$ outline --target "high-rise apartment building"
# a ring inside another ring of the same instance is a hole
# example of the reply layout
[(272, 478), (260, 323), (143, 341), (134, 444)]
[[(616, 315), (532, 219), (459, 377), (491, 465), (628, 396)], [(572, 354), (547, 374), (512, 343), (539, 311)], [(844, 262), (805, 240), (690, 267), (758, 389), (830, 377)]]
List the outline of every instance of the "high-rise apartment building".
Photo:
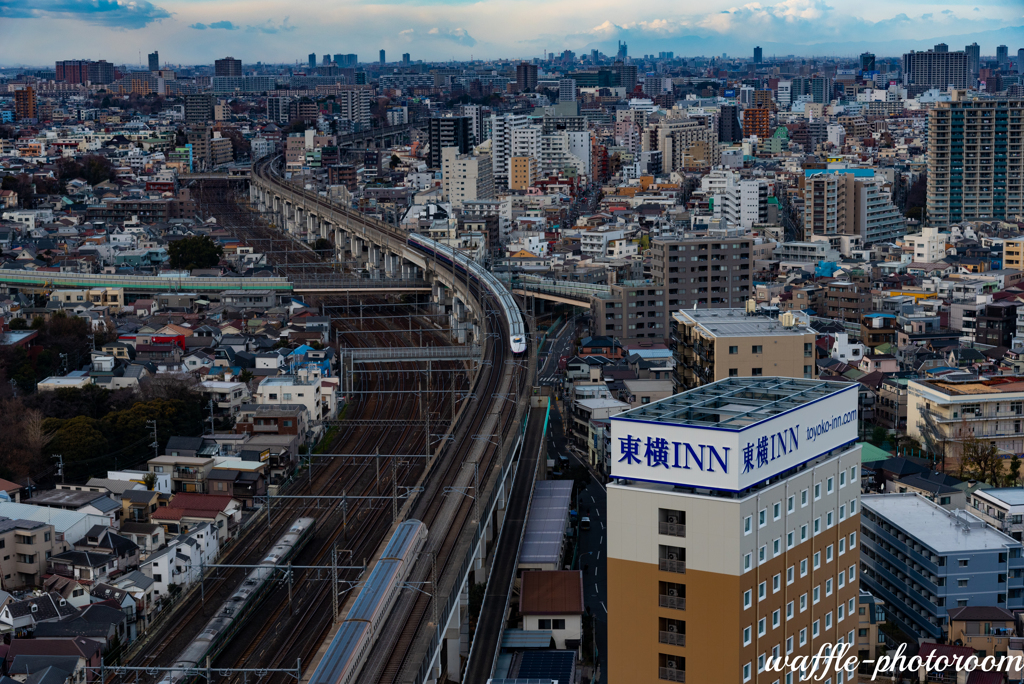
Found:
[(718, 131), (708, 127), (704, 121), (694, 118), (670, 118), (646, 127), (642, 140), (643, 151), (660, 151), (662, 155), (662, 172), (667, 174), (679, 170), (704, 168), (714, 166), (721, 162), (721, 153), (718, 143)]
[(743, 134), (739, 121), (739, 109), (737, 105), (721, 105), (719, 114), (718, 125), (718, 138), (719, 142), (737, 142), (742, 140)]
[[(977, 43), (973, 43), (966, 46), (965, 51), (968, 57), (968, 69), (970, 78), (977, 77), (980, 69), (980, 47)], [(973, 85), (973, 81), (969, 81), (968, 85)]]
[(506, 188), (509, 184), (509, 161), (514, 155), (514, 135), (517, 130), (531, 126), (530, 118), (525, 115), (506, 114), (499, 116), (492, 113), (490, 120), (492, 153), (492, 166), (495, 188)]
[(115, 82), (115, 70), (112, 64), (104, 60), (89, 62), (87, 69), (88, 81), (93, 84), (98, 85), (106, 85)]
[(522, 91), (527, 89), (532, 90), (536, 88), (537, 84), (537, 79), (538, 69), (537, 65), (526, 62), (520, 62), (516, 67), (516, 80), (518, 89)]
[(454, 209), (460, 209), (465, 201), (486, 200), (495, 198), (491, 160), (489, 155), (474, 155), (460, 154), (457, 147), (447, 147), (442, 150), (443, 195), (446, 201), (451, 202)]
[(185, 97), (185, 119), (187, 123), (206, 123), (213, 120), (214, 116), (213, 109), (217, 99), (211, 94), (192, 94)]
[(764, 140), (771, 136), (770, 123), (770, 109), (755, 107), (743, 110), (743, 137), (757, 136), (760, 140)]
[(1024, 113), (1024, 99), (966, 99), (955, 93), (953, 101), (939, 103), (929, 111), (928, 139), (927, 220), (935, 225), (947, 225), (975, 219), (1009, 219), (1024, 212), (1024, 163), (1020, 152), (1024, 134), (1020, 126)]
[(804, 241), (810, 241), (816, 236), (859, 235), (865, 245), (885, 241), (889, 241), (906, 234), (906, 220), (892, 202), (890, 196), (883, 188), (884, 180), (876, 176), (873, 169), (805, 170), (804, 203)]
[(860, 482), (856, 384), (778, 377), (730, 378), (611, 416), (611, 483), (607, 487), (608, 680), (638, 683), (712, 681), (724, 684), (770, 684), (786, 675), (763, 671), (767, 656), (816, 654), (822, 645), (856, 641), (859, 586)]
[(763, 52), (761, 46), (754, 47), (753, 56), (753, 62), (756, 64), (761, 64), (763, 60)]
[(1009, 61), (1008, 52), (1008, 47), (1005, 45), (997, 46), (996, 54), (998, 66), (1001, 68), (1006, 65)]
[(26, 86), (14, 91), (15, 115), (16, 120), (32, 120), (37, 118), (37, 111), (36, 94), (33, 86)]
[(340, 115), (344, 118), (368, 126), (371, 122), (371, 102), (372, 92), (369, 86), (343, 86), (335, 95), (335, 103), (340, 109)]
[(768, 223), (768, 213), (769, 183), (763, 179), (755, 179), (735, 180), (733, 176), (729, 176), (725, 185), (716, 189), (713, 198), (713, 210), (715, 218), (726, 219), (728, 226), (739, 226), (749, 229), (755, 225)]
[(559, 80), (559, 102), (570, 102), (576, 100), (576, 81), (571, 78), (564, 78)]
[(55, 71), (55, 75), (56, 81), (74, 84), (85, 84), (88, 80), (88, 68), (89, 60), (62, 60), (56, 62)]
[(625, 89), (627, 95), (635, 89), (638, 79), (638, 67), (634, 64), (625, 64), (619, 60), (611, 65), (610, 69), (613, 74), (618, 74), (618, 80), (619, 86)]
[(429, 144), (428, 159), (429, 168), (441, 168), (442, 162), (442, 152), (444, 148), (452, 147), (456, 148), (460, 154), (466, 154), (476, 145), (472, 133), (472, 120), (468, 117), (434, 117), (428, 120), (428, 140)]
[(289, 123), (289, 104), (292, 98), (284, 97), (272, 97), (267, 97), (267, 116), (270, 121), (279, 124), (285, 124)]
[(149, 71), (151, 72), (160, 71), (159, 60), (159, 55), (158, 50), (148, 54), (148, 61)]
[(230, 56), (222, 59), (215, 60), (215, 76), (242, 76), (242, 64), (241, 60), (235, 59)]
[(317, 65), (316, 60), (316, 54), (311, 52), (308, 56), (308, 67), (311, 69), (315, 69)]
[(382, 49), (379, 52), (379, 63), (382, 65), (386, 63), (385, 56), (385, 51), (386, 50)]
[(912, 51), (903, 55), (904, 84), (909, 85), (913, 84), (925, 89), (933, 88), (944, 89), (962, 89), (968, 87), (971, 73), (967, 52), (939, 52), (934, 49), (924, 52)]
[(509, 178), (508, 187), (512, 190), (525, 190), (533, 185), (538, 178), (538, 171), (536, 158), (529, 156), (512, 156), (509, 161)]
[(410, 53), (403, 53), (402, 58), (402, 62), (403, 66), (409, 66), (411, 61), (411, 57)]
[(875, 54), (866, 52), (860, 55), (860, 71), (875, 71)]

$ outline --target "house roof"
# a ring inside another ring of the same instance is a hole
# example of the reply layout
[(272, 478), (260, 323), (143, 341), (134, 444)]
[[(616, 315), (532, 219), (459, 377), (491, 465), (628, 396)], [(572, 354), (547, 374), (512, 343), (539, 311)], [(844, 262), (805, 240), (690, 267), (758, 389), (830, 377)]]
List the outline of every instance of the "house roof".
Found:
[(182, 493), (176, 494), (169, 504), (168, 508), (175, 509), (187, 509), (191, 511), (203, 511), (214, 513), (227, 510), (236, 499), (228, 495), (222, 495), (191, 493)]
[(532, 571), (523, 573), (522, 580), (520, 610), (521, 614), (582, 614), (584, 610), (582, 576), (582, 572), (577, 569), (567, 571)]
[(91, 658), (102, 648), (101, 644), (93, 640), (77, 637), (73, 639), (14, 639), (10, 645), (8, 656), (9, 661), (19, 655), (62, 656), (71, 656)]
[(950, 620), (981, 621), (1004, 621), (1015, 622), (1015, 617), (1013, 613), (1005, 609), (993, 606), (965, 606), (967, 607), (948, 608), (948, 615)]

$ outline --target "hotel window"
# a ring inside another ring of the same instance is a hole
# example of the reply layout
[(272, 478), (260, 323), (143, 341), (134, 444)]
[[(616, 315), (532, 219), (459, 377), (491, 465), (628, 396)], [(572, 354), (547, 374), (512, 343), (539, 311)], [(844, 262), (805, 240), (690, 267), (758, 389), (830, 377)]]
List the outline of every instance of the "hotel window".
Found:
[(821, 518), (819, 517), (814, 520), (813, 526), (814, 524), (814, 535), (816, 535), (820, 533), (821, 529)]
[(845, 616), (845, 604), (840, 604), (837, 609), (837, 622), (841, 622)]
[(781, 588), (781, 575), (782, 574), (778, 573), (773, 576), (773, 593), (777, 593)]
[(787, 549), (793, 548), (794, 544), (794, 532), (787, 532)]
[(850, 478), (850, 482), (852, 483), (857, 481), (857, 466), (853, 466), (849, 468)]
[(828, 578), (825, 583), (825, 596), (831, 596), (833, 589), (833, 578)]
[(843, 588), (845, 585), (845, 579), (846, 575), (845, 571), (840, 571), (838, 575), (838, 588)]
[(758, 586), (758, 593), (759, 601), (766, 599), (767, 581), (762, 581)]
[(806, 523), (801, 526), (800, 537), (800, 542), (806, 541), (808, 533), (808, 528)]
[(789, 566), (787, 569), (787, 586), (791, 584), (795, 581), (795, 574), (794, 570), (795, 570), (794, 566)]
[(840, 472), (839, 477), (839, 482), (840, 488), (842, 488), (846, 486), (846, 475), (845, 470), (844, 472)]
[(800, 597), (799, 601), (800, 603), (800, 612), (804, 612), (807, 607), (807, 594), (803, 593)]
[(849, 547), (851, 550), (856, 547), (856, 532), (851, 532), (849, 536)]
[(765, 654), (761, 654), (758, 658), (758, 671), (759, 673), (764, 670), (765, 660)]
[(857, 500), (855, 499), (850, 501), (850, 515), (853, 516), (857, 511)]
[(802, 646), (806, 644), (807, 640), (807, 632), (806, 628), (802, 628), (799, 633), (799, 645)]
[(787, 513), (792, 513), (795, 508), (795, 496), (790, 495), (787, 500)]
[(820, 630), (819, 629), (819, 620), (815, 620), (812, 624), (812, 638), (816, 638), (819, 634)]
[(778, 556), (781, 552), (781, 538), (776, 538), (773, 542), (773, 557)]
[(743, 674), (743, 682), (748, 682), (751, 678), (751, 663), (748, 663), (743, 666), (742, 670)]
[(821, 564), (820, 562), (821, 556), (821, 552), (814, 552), (813, 559), (813, 569), (818, 570)]
[(750, 626), (746, 626), (743, 631), (743, 645), (746, 646), (750, 644), (752, 640), (752, 630)]
[[(855, 601), (852, 597), (848, 602), (847, 607), (847, 613), (853, 616), (854, 612), (854, 607)], [(852, 631), (851, 633), (850, 638), (852, 642)], [(852, 572), (852, 565), (851, 570)], [(852, 580), (852, 574), (851, 577)]]
[(808, 491), (809, 490), (805, 489), (801, 491), (801, 505), (802, 507), (807, 505), (808, 503)]
[(759, 564), (766, 562), (767, 552), (767, 545), (762, 545), (759, 550)]
[(772, 629), (779, 627), (781, 619), (781, 611), (777, 609), (772, 613)]
[(763, 617), (758, 620), (758, 636), (760, 637), (766, 635), (767, 625), (767, 619)]
[(817, 604), (820, 600), (820, 585), (816, 585), (812, 590), (812, 604)]
[(750, 553), (744, 554), (743, 569), (744, 572), (751, 570), (751, 562), (752, 554)]
[(792, 619), (794, 615), (794, 603), (795, 602), (791, 601), (787, 603), (786, 610), (786, 616), (787, 620)]
[(789, 654), (793, 652), (794, 646), (794, 640), (792, 636), (789, 636), (786, 641), (786, 653)]
[(831, 544), (826, 547), (826, 562), (831, 562), (833, 559), (833, 545)]
[(838, 549), (839, 555), (843, 555), (845, 553), (846, 545), (846, 538), (840, 538), (838, 544)]
[(776, 502), (778, 503), (773, 504), (773, 520), (778, 521), (781, 516), (781, 502)]
[(826, 529), (831, 528), (834, 524), (834, 511), (828, 511), (826, 515)]
[(816, 483), (814, 486), (814, 500), (819, 500), (821, 497), (821, 483)]
[(829, 477), (827, 480), (826, 493), (831, 494), (834, 490), (834, 477)]
[(765, 526), (767, 522), (767, 509), (762, 509), (759, 513), (759, 528)]
[(800, 576), (803, 577), (807, 575), (808, 569), (808, 562), (806, 558), (805, 558), (800, 561)]
[(825, 630), (831, 629), (832, 625), (832, 613), (830, 610), (825, 616)]
[(839, 511), (839, 519), (840, 521), (845, 520), (846, 516), (846, 505), (844, 504), (840, 506)]
[(747, 535), (752, 532), (752, 516), (746, 516), (744, 519), (744, 534)]
[(743, 598), (743, 608), (748, 609), (752, 606), (752, 591), (748, 589), (744, 591)]
[(855, 572), (856, 566), (851, 564), (848, 569), (847, 575), (850, 582), (852, 583), (855, 578)]

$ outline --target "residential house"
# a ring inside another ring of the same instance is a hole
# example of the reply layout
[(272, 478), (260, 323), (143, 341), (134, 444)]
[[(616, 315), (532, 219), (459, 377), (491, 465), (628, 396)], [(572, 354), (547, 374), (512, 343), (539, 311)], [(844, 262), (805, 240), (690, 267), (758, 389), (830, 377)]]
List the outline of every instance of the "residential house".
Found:
[(1016, 619), (1014, 613), (996, 606), (967, 606), (949, 609), (948, 641), (955, 645), (972, 648), (979, 657), (994, 656), (998, 659), (1008, 654), (1011, 638), (1016, 636)]
[(155, 600), (165, 599), (173, 586), (188, 586), (202, 577), (202, 567), (215, 562), (220, 550), (218, 535), (215, 527), (208, 523), (197, 523), (189, 531), (169, 539), (166, 547), (152, 554), (142, 563), (141, 572), (153, 580), (152, 593)]
[(241, 519), (242, 503), (229, 495), (181, 493), (174, 496), (167, 507), (162, 507), (152, 514), (153, 521), (163, 526), (168, 534), (177, 534), (186, 533), (199, 524), (210, 523), (216, 531), (221, 544), (234, 537)]
[(89, 586), (107, 581), (118, 572), (117, 565), (117, 558), (114, 554), (91, 551), (69, 550), (52, 556), (49, 561), (49, 572), (73, 579)]
[(519, 611), (523, 618), (523, 629), (528, 632), (533, 631), (549, 632), (554, 641), (556, 649), (578, 650), (582, 637), (582, 619), (584, 608), (582, 574), (580, 570), (558, 570), (554, 571), (534, 571), (522, 573)]
[(63, 544), (57, 541), (53, 525), (32, 520), (0, 518), (0, 570), (3, 578), (1, 586), (5, 589), (34, 588), (42, 586), (44, 576), (50, 556), (63, 550)]
[(206, 478), (215, 463), (215, 459), (206, 457), (192, 456), (177, 456), (165, 455), (148, 460), (149, 471), (159, 474), (169, 473), (171, 478), (171, 493), (187, 492), (200, 493), (207, 491)]
[(37, 624), (48, 621), (56, 621), (77, 613), (77, 609), (59, 594), (54, 592), (50, 592), (37, 596), (31, 596), (27, 598), (6, 603), (0, 610), (0, 632), (18, 637), (22, 637), (33, 633)]

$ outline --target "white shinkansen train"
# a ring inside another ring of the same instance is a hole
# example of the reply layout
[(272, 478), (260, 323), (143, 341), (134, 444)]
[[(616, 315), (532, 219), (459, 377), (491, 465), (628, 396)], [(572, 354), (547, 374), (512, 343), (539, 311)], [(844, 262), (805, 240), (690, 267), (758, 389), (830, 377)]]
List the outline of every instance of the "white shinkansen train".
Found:
[(417, 234), (412, 234), (408, 239), (408, 244), (419, 251), (448, 265), (454, 264), (455, 269), (465, 274), (468, 268), (469, 277), (476, 281), (479, 287), (485, 289), (496, 298), (509, 327), (509, 346), (514, 355), (527, 351), (526, 332), (521, 313), (512, 295), (504, 285), (488, 271), (471, 259), (456, 259), (451, 247)]

